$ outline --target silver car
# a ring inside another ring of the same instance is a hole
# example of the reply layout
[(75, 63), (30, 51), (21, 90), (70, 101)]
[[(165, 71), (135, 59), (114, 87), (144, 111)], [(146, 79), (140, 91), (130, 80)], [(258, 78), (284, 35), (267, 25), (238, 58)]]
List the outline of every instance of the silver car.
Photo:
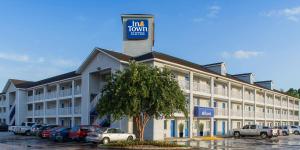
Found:
[(88, 133), (87, 138), (86, 136), (86, 141), (89, 142), (98, 143), (103, 142), (101, 143), (106, 144), (112, 141), (121, 141), (126, 140), (131, 141), (136, 139), (136, 137), (135, 135), (130, 133), (126, 133), (117, 128), (102, 128), (98, 130), (97, 131)]

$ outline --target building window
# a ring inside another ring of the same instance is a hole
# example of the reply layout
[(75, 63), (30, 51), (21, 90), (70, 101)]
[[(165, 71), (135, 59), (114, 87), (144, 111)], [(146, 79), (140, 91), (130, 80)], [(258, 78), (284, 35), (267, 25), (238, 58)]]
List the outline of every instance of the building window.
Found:
[(164, 129), (167, 130), (167, 122), (169, 121), (165, 120), (164, 121)]

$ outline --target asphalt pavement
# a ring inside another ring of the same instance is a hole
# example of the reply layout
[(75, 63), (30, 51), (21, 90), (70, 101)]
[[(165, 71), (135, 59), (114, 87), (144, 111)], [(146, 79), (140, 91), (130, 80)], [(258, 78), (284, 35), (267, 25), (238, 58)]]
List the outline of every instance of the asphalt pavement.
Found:
[[(300, 135), (291, 135), (289, 136), (281, 136), (276, 138), (268, 139), (263, 139), (252, 137), (245, 137), (237, 139), (233, 138), (226, 138), (222, 140), (210, 141), (200, 141), (180, 142), (177, 144), (183, 144), (191, 146), (195, 149), (209, 149), (232, 150), (240, 150), (245, 149), (250, 150), (254, 149), (259, 150), (279, 149), (290, 150), (288, 149), (295, 150), (300, 150)], [(98, 149), (97, 146), (91, 143), (79, 142), (67, 142), (61, 143), (55, 142), (45, 139), (41, 139), (37, 137), (33, 136), (29, 136), (15, 135), (11, 133), (7, 132), (0, 132), (0, 150), (85, 150)]]

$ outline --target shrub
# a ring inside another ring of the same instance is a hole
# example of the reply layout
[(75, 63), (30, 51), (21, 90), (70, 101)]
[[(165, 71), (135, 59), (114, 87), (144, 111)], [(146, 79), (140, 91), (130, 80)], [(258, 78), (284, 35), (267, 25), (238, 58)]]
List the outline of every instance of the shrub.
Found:
[(163, 141), (116, 141), (118, 142), (114, 142), (106, 144), (106, 146), (112, 146), (121, 147), (138, 146), (147, 145), (151, 146), (164, 147), (185, 147), (185, 145), (179, 145), (175, 143)]

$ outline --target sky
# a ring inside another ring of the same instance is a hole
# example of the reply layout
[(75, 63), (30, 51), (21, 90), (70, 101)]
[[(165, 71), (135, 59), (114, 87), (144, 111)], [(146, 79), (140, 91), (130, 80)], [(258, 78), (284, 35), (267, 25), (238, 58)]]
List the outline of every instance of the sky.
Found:
[(0, 0), (0, 87), (4, 86), (8, 79), (13, 78), (34, 81), (76, 70), (79, 66), (95, 47), (110, 49), (122, 53), (122, 27), (120, 15), (128, 13), (146, 13), (155, 15), (155, 43), (154, 50), (185, 59), (202, 65), (221, 61), (226, 63), (228, 73), (233, 74), (253, 72), (256, 77), (256, 81), (273, 80), (276, 89), (300, 88), (300, 0), (281, 1), (277, 0), (246, 0), (242, 1), (228, 0), (224, 1), (204, 0), (162, 0), (109, 0), (105, 1), (93, 0), (86, 1), (82, 0), (29, 0), (25, 1), (7, 0)]

